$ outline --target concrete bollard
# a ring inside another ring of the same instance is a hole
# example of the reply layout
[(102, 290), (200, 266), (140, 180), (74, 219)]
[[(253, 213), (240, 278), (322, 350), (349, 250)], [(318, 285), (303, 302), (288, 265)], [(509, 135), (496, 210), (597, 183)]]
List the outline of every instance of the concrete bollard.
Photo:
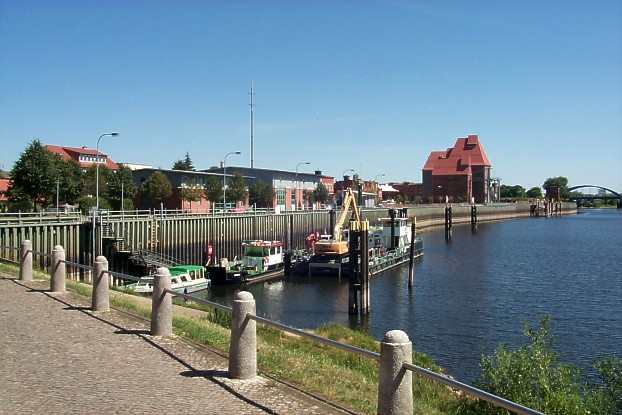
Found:
[(384, 415), (409, 415), (413, 413), (412, 372), (403, 368), (403, 362), (412, 363), (412, 345), (406, 333), (400, 330), (393, 330), (386, 333), (381, 343), (381, 353), (379, 369), (378, 408), (377, 413)]
[(240, 291), (235, 296), (232, 307), (231, 338), (229, 352), (229, 364), (228, 373), (230, 378), (235, 379), (247, 379), (255, 377), (257, 373), (257, 353), (256, 330), (256, 321), (246, 318), (247, 314), (255, 314), (256, 310), (256, 305), (253, 296), (250, 292)]
[(172, 334), (172, 295), (164, 290), (170, 290), (171, 286), (171, 277), (169, 269), (164, 267), (159, 267), (155, 276), (152, 298), (151, 329), (151, 335), (156, 336), (170, 337)]
[(93, 283), (92, 300), (92, 311), (103, 312), (109, 311), (109, 298), (108, 275), (108, 262), (105, 256), (98, 256), (95, 261), (94, 279)]
[(30, 240), (24, 240), (21, 242), (20, 257), (20, 280), (28, 282), (33, 280), (33, 263), (32, 244)]
[(65, 259), (65, 252), (64, 248), (60, 245), (56, 245), (52, 251), (51, 272), (51, 288), (50, 288), (52, 292), (61, 293), (65, 292), (65, 288), (66, 266), (64, 261)]

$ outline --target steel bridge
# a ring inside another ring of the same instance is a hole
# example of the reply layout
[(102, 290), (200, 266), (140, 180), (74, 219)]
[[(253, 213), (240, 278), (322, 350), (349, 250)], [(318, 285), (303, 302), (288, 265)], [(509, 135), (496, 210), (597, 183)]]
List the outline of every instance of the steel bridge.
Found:
[(622, 209), (622, 195), (615, 191), (605, 187), (594, 185), (586, 184), (584, 185), (580, 185), (569, 187), (568, 190), (570, 192), (580, 189), (585, 188), (595, 188), (600, 189), (608, 193), (596, 195), (589, 195), (573, 196), (572, 193), (568, 199), (576, 201), (587, 200), (594, 200), (599, 199), (603, 200), (610, 199), (617, 199), (617, 207)]

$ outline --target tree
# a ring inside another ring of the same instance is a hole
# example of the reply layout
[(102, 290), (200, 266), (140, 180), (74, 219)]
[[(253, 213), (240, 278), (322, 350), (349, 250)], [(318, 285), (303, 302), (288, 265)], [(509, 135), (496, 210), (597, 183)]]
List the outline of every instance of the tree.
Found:
[(222, 199), (222, 182), (215, 176), (209, 176), (206, 181), (204, 192), (207, 199), (211, 202), (216, 202)]
[(245, 200), (248, 194), (244, 178), (239, 174), (237, 173), (229, 180), (227, 188), (227, 196), (228, 200), (237, 202)]
[(136, 193), (136, 188), (133, 179), (132, 172), (127, 166), (120, 165), (118, 170), (109, 175), (108, 181), (107, 192), (108, 199), (113, 209), (117, 210), (121, 209), (121, 194), (123, 189), (123, 210), (133, 209), (133, 203), (132, 201)]
[(152, 205), (158, 205), (168, 198), (172, 195), (172, 188), (171, 184), (164, 174), (156, 170), (143, 184), (141, 190), (141, 197)]
[(177, 170), (194, 171), (195, 169), (192, 162), (188, 152), (187, 152), (183, 160), (177, 160), (173, 165), (172, 169)]
[(533, 187), (529, 189), (526, 194), (528, 198), (542, 198), (542, 192), (540, 187)]
[(559, 197), (562, 199), (566, 199), (569, 197), (568, 184), (568, 178), (561, 176), (546, 179), (542, 187), (545, 189), (548, 198), (557, 198), (558, 192), (559, 190)]
[(249, 203), (258, 207), (266, 208), (270, 208), (273, 206), (273, 202), (275, 193), (273, 188), (271, 184), (264, 181), (257, 180), (249, 186), (248, 192), (249, 196)]
[(22, 205), (25, 198), (30, 198), (32, 207), (36, 209), (37, 204), (45, 206), (49, 205), (54, 198), (56, 186), (55, 187), (56, 175), (56, 164), (52, 154), (47, 151), (41, 144), (39, 140), (35, 139), (29, 144), (16, 162), (11, 171), (11, 176), (12, 180), (8, 195), (9, 200)]
[(105, 166), (99, 166), (99, 191), (97, 192), (96, 180), (97, 174), (97, 169), (96, 164), (88, 167), (82, 175), (82, 195), (95, 197), (98, 193), (100, 199), (107, 199), (109, 195), (109, 185), (113, 172)]
[(53, 155), (56, 169), (56, 178), (59, 182), (59, 201), (70, 204), (77, 204), (81, 194), (83, 185), (82, 177), (83, 173), (78, 163), (73, 160), (64, 160), (57, 154)]
[(329, 195), (328, 191), (325, 185), (321, 183), (318, 183), (315, 190), (314, 190), (312, 195), (312, 199), (314, 202), (318, 202), (324, 204), (328, 201)]
[(204, 193), (203, 189), (199, 187), (195, 188), (189, 187), (182, 187), (180, 191), (180, 195), (181, 199), (190, 203), (190, 209), (191, 207), (191, 203), (194, 202), (199, 201)]
[(500, 190), (500, 197), (503, 198), (516, 199), (520, 199), (525, 198), (526, 194), (525, 190), (522, 186), (518, 185), (511, 186), (507, 185), (501, 185)]

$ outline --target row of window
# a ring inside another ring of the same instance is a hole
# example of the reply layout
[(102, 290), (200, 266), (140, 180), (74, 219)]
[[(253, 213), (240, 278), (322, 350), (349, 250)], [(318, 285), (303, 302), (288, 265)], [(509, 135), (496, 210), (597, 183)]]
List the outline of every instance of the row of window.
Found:
[[(97, 157), (95, 156), (85, 156), (81, 155), (80, 157), (79, 155), (79, 161), (82, 162), (97, 162)], [(99, 163), (105, 163), (106, 159), (105, 157), (100, 156), (99, 159)]]

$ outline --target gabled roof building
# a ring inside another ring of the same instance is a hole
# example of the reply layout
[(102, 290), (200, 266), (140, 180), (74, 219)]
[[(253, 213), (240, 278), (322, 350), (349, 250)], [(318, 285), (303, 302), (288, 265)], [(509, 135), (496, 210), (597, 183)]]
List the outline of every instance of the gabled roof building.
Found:
[(488, 203), (490, 199), (489, 189), (491, 164), (477, 135), (470, 135), (466, 137), (458, 138), (454, 146), (444, 151), (433, 151), (429, 156), (422, 170), (424, 200), (428, 202), (443, 202), (447, 199), (451, 202), (469, 202), (473, 200), (477, 203)]
[(100, 151), (98, 155), (96, 149), (91, 149), (84, 146), (82, 147), (69, 147), (53, 145), (45, 145), (46, 150), (52, 153), (57, 154), (65, 160), (73, 160), (77, 162), (83, 170), (98, 163), (102, 166), (112, 170), (118, 170), (118, 164), (108, 158), (108, 156)]

